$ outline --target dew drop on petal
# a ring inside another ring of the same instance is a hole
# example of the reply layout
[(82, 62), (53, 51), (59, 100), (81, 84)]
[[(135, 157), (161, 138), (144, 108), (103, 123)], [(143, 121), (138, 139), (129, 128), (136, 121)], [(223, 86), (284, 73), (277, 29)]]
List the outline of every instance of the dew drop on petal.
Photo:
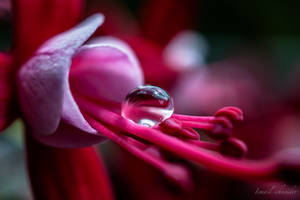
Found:
[(150, 85), (146, 85), (144, 86), (140, 86), (131, 91), (126, 97), (122, 105), (122, 113), (121, 113), (123, 117), (130, 120), (135, 123), (146, 126), (151, 127), (156, 125), (170, 117), (173, 113), (174, 109), (173, 101), (166, 91), (158, 87)]

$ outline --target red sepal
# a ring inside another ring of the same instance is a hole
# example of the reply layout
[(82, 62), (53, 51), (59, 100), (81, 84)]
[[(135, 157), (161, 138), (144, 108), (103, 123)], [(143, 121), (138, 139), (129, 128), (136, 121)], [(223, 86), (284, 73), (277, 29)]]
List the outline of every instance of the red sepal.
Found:
[(113, 199), (113, 196), (106, 172), (98, 155), (93, 147), (67, 149), (50, 147), (37, 142), (30, 135), (27, 131), (26, 138), (28, 167), (34, 199), (53, 200), (61, 200), (59, 199), (68, 200), (109, 200)]

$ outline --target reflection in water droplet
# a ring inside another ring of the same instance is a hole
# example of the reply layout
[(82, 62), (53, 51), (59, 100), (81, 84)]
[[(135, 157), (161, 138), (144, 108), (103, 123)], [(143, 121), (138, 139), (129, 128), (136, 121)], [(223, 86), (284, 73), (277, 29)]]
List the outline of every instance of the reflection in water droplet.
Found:
[(132, 121), (138, 124), (145, 126), (152, 127), (168, 118), (173, 114), (174, 108), (173, 101), (166, 91), (158, 87), (149, 85), (144, 85), (146, 86), (141, 86), (133, 90), (126, 96), (125, 100), (122, 105), (122, 115), (123, 117)]

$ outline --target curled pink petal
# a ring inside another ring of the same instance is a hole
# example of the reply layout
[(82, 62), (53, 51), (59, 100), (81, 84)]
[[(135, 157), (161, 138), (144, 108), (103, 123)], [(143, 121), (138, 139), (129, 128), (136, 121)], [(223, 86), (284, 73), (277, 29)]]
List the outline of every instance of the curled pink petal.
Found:
[(91, 43), (82, 47), (74, 58), (70, 74), (70, 82), (72, 90), (77, 92), (87, 97), (113, 102), (120, 103), (131, 90), (143, 84), (144, 80), (142, 71), (133, 51), (122, 41), (112, 37), (102, 37), (97, 39), (96, 39)]
[(90, 132), (95, 132), (84, 119), (75, 103), (71, 94), (70, 93), (68, 83), (68, 74), (71, 63), (71, 59), (76, 51), (93, 33), (103, 22), (103, 17), (100, 13), (92, 16), (77, 26), (68, 31), (67, 31), (52, 38), (43, 44), (32, 58), (22, 66), (18, 74), (18, 82), (21, 107), (27, 121), (35, 134), (48, 135), (54, 133), (58, 126), (62, 115), (62, 111), (68, 109), (68, 114), (63, 113), (63, 116), (66, 122), (71, 123), (76, 122), (76, 126), (81, 129)]

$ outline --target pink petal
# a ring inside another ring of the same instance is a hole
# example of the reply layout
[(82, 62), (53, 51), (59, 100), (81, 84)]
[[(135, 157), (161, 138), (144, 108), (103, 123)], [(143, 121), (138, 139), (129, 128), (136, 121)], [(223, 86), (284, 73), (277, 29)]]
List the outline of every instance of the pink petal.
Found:
[(84, 96), (107, 101), (121, 103), (122, 101), (129, 92), (136, 87), (143, 84), (143, 74), (136, 57), (131, 49), (122, 41), (112, 37), (103, 37), (94, 40), (91, 44), (82, 47), (78, 54), (74, 57), (70, 75), (70, 83), (73, 91), (77, 92)]
[[(143, 83), (143, 75), (138, 62), (134, 54), (126, 44), (116, 38), (108, 37), (103, 37), (95, 40), (90, 44), (81, 47), (73, 59), (69, 78), (71, 87), (75, 97), (79, 94), (101, 101), (120, 103), (125, 97), (129, 91)], [(78, 107), (74, 100), (65, 96), (63, 104), (62, 121), (55, 133), (47, 136), (41, 135), (36, 135), (36, 139), (45, 144), (58, 147), (80, 147), (87, 146), (98, 143), (106, 139), (101, 135), (94, 132), (86, 133), (87, 129), (82, 128), (78, 130), (78, 116), (83, 116), (78, 114), (74, 115), (74, 106), (79, 113)], [(72, 96), (69, 89), (65, 94)], [(68, 124), (70, 124), (77, 126), (75, 127)]]
[[(52, 38), (42, 45), (33, 57), (26, 63), (22, 66), (18, 74), (19, 91), (21, 107), (27, 121), (33, 130), (34, 134), (49, 135), (55, 132), (59, 124), (63, 110), (69, 108), (70, 115), (67, 115), (65, 119), (68, 123), (73, 123), (76, 121), (77, 128), (90, 132), (95, 132), (84, 119), (75, 103), (71, 94), (70, 93), (68, 83), (68, 74), (72, 56), (74, 55), (76, 51), (93, 33), (103, 22), (103, 17), (100, 13), (92, 16), (77, 26), (68, 31), (67, 31)], [(68, 117), (72, 115), (74, 117)]]

